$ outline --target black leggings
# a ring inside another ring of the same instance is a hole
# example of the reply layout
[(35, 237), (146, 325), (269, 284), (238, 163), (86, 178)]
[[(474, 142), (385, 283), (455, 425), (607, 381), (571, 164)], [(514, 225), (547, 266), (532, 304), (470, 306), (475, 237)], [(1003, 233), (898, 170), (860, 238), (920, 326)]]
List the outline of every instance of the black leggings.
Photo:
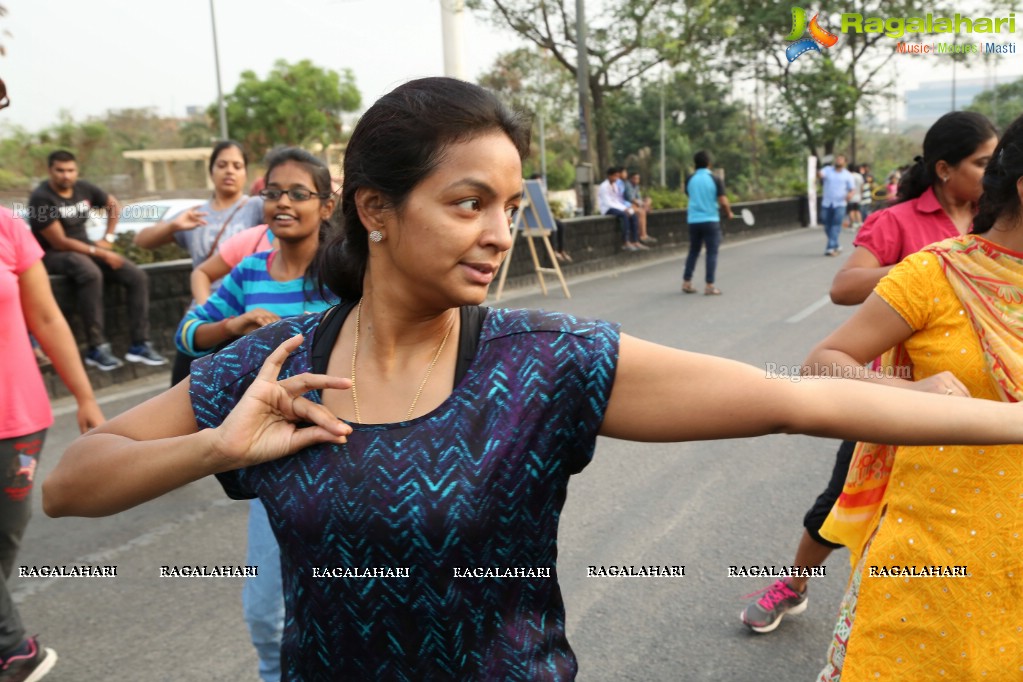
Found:
[(843, 545), (829, 541), (820, 536), (819, 530), (842, 491), (856, 443), (848, 441), (843, 441), (838, 449), (832, 475), (827, 487), (818, 497), (804, 518), (804, 526), (812, 538), (820, 544), (836, 549), (843, 547)]

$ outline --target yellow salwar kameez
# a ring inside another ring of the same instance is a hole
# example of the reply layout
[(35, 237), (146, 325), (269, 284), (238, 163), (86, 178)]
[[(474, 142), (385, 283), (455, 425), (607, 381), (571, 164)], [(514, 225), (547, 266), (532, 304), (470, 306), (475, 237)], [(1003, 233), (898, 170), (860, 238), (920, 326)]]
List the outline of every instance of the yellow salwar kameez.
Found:
[[(1023, 679), (1023, 446), (953, 446), (899, 447), (871, 536), (853, 574), (822, 680), (944, 680)], [(973, 397), (994, 400), (1017, 400), (1017, 371), (1023, 364), (1023, 254), (1008, 251), (975, 236), (966, 234), (910, 256), (881, 281), (875, 290), (916, 332), (903, 344), (912, 363), (914, 381), (949, 370), (967, 387)], [(932, 577), (902, 577), (907, 572), (939, 575)]]

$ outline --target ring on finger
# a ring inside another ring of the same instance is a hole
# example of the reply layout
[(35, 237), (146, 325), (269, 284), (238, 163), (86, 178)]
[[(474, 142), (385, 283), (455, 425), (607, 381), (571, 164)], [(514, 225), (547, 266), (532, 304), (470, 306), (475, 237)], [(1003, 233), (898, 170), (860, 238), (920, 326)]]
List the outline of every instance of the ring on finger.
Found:
[(945, 395), (949, 395), (953, 394), (954, 390), (954, 389), (950, 387), (946, 389), (945, 394)]

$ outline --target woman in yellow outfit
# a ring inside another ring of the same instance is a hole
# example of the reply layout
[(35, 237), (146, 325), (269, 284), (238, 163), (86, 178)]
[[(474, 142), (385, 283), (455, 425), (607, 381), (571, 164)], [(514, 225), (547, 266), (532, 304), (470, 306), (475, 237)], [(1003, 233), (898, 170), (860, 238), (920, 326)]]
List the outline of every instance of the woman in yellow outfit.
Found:
[[(820, 681), (1023, 679), (1023, 445), (1006, 446), (938, 446), (898, 448), (882, 501), (861, 546), (850, 546), (855, 564)], [(869, 380), (949, 395), (951, 401), (963, 396), (1014, 402), (1023, 399), (1023, 116), (1008, 128), (984, 173), (984, 195), (971, 233), (929, 246), (892, 269), (854, 316), (813, 350), (807, 362), (854, 372), (885, 350), (902, 344), (912, 364), (912, 380), (880, 375)]]

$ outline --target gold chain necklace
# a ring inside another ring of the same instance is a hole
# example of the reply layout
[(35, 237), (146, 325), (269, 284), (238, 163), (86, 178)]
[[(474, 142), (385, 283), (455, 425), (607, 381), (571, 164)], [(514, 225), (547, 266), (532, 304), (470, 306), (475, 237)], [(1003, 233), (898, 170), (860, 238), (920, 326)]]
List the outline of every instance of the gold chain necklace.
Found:
[[(361, 325), (361, 312), (362, 300), (360, 299), (356, 312), (356, 325), (351, 366), (351, 393), (353, 401), (356, 423), (362, 423), (361, 420), (356, 385), (356, 362), (359, 340), (359, 332)], [(411, 419), (414, 409), (446, 344), (454, 325), (452, 320), (433, 358), (428, 367), (425, 375), (408, 410), (405, 421)]]

